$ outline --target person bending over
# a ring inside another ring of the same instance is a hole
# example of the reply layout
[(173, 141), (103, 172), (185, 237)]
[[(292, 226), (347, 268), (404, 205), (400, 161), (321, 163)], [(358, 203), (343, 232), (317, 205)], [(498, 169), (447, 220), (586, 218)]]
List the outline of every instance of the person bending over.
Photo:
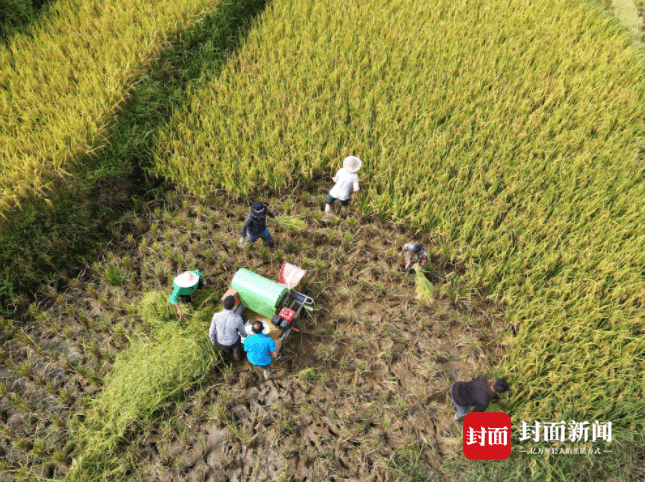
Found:
[(494, 393), (501, 393), (506, 391), (509, 387), (508, 382), (503, 379), (497, 379), (494, 383), (490, 384), (484, 376), (480, 376), (469, 382), (456, 382), (452, 384), (450, 389), (451, 397), (453, 403), (458, 410), (454, 417), (457, 421), (467, 415), (469, 406), (474, 405), (472, 412), (484, 412), (488, 406)]
[(257, 239), (261, 238), (266, 241), (270, 248), (274, 248), (275, 244), (266, 226), (266, 216), (274, 218), (276, 217), (266, 206), (259, 202), (254, 202), (251, 212), (249, 213), (241, 230), (239, 242), (240, 244), (244, 242), (244, 236), (247, 236), (246, 244), (253, 244)]
[(251, 364), (262, 369), (265, 380), (268, 380), (271, 376), (271, 371), (270, 367), (273, 359), (277, 358), (277, 348), (274, 340), (263, 333), (263, 324), (259, 321), (255, 321), (252, 326), (252, 334), (245, 339), (244, 344), (244, 349), (247, 354), (247, 358)]
[(419, 263), (420, 268), (424, 268), (426, 266), (428, 259), (427, 251), (418, 243), (408, 243), (403, 246), (401, 255), (403, 256), (405, 253), (405, 271), (411, 273), (412, 271), (412, 267), (415, 263)]

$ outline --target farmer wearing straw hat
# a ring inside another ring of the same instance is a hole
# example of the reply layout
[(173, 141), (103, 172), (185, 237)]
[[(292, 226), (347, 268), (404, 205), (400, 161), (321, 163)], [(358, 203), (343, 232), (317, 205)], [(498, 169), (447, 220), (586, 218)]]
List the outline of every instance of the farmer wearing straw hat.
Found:
[(183, 272), (173, 280), (173, 292), (168, 299), (170, 303), (176, 306), (180, 322), (182, 319), (182, 313), (178, 302), (187, 303), (191, 303), (191, 296), (196, 290), (206, 286), (206, 283), (202, 273), (197, 270)]
[(412, 273), (412, 267), (415, 263), (419, 263), (419, 268), (424, 268), (427, 263), (428, 259), (427, 251), (418, 243), (408, 243), (404, 245), (402, 249), (401, 256), (405, 255), (405, 262), (406, 260), (405, 269), (406, 272)]
[(325, 213), (331, 212), (331, 206), (336, 200), (340, 200), (341, 209), (348, 206), (350, 193), (352, 189), (355, 191), (359, 191), (359, 180), (356, 172), (362, 167), (362, 162), (358, 157), (352, 156), (347, 156), (343, 162), (343, 167), (338, 170), (333, 180), (335, 183), (334, 187), (331, 189), (326, 199)]
[(259, 237), (266, 241), (270, 248), (274, 248), (275, 244), (266, 226), (266, 216), (277, 218), (274, 214), (270, 212), (266, 206), (259, 202), (254, 202), (252, 209), (247, 218), (241, 230), (240, 235), (239, 243), (243, 243), (245, 234), (247, 237), (246, 243), (251, 244), (255, 242)]

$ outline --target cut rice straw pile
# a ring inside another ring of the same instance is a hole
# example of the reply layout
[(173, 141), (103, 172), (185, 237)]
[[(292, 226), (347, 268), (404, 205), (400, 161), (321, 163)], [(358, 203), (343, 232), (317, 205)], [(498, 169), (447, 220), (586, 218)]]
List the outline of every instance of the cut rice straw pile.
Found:
[(433, 292), (433, 285), (427, 279), (420, 268), (418, 263), (414, 263), (413, 267), (415, 274), (416, 291), (417, 299), (422, 303), (430, 303), (434, 301)]
[(84, 421), (74, 420), (72, 430), (72, 438), (82, 452), (74, 461), (66, 480), (102, 480), (122, 474), (133, 461), (114, 456), (118, 443), (123, 440), (124, 434), (133, 424), (151, 418), (155, 412), (182, 396), (187, 389), (203, 380), (218, 361), (220, 356), (212, 346), (203, 330), (191, 325), (181, 330), (176, 323), (170, 323), (156, 331), (154, 338), (143, 337), (132, 341), (131, 347), (119, 355), (99, 397), (93, 401)]
[(304, 220), (297, 216), (281, 216), (275, 218), (275, 222), (282, 227), (287, 230), (291, 232), (303, 232), (307, 229), (307, 225)]

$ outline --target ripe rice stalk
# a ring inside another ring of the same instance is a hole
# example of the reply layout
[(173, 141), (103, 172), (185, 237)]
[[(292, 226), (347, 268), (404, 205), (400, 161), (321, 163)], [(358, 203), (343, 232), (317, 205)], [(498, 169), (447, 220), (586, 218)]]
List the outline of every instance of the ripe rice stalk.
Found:
[(417, 299), (422, 303), (428, 304), (434, 302), (434, 288), (432, 284), (426, 277), (423, 272), (419, 266), (416, 262), (413, 267), (415, 270), (415, 284)]
[(25, 200), (38, 197), (49, 203), (46, 197), (53, 189), (54, 181), (67, 179), (80, 167), (85, 156), (96, 156), (113, 125), (115, 114), (132, 90), (132, 83), (146, 66), (159, 54), (158, 46), (167, 36), (200, 20), (220, 2), (201, 0), (195, 2), (162, 0), (153, 5), (139, 0), (111, 0), (100, 2), (102, 14), (93, 12), (98, 3), (94, 0), (73, 0), (53, 4), (47, 21), (32, 25), (28, 32), (16, 34), (7, 46), (0, 47), (0, 143), (4, 147), (0, 153), (0, 163), (3, 167), (0, 179), (0, 216), (4, 221), (13, 209), (22, 209)]
[(306, 231), (307, 225), (305, 221), (301, 217), (297, 216), (279, 216), (274, 219), (275, 223), (290, 232), (294, 232), (299, 233)]
[[(567, 419), (605, 418), (627, 434), (645, 427), (637, 414), (645, 411), (641, 380), (645, 377), (645, 367), (634, 363), (633, 370), (621, 369), (621, 359), (640, 359), (642, 344), (622, 341), (617, 332), (636, 333), (642, 321), (645, 261), (640, 215), (645, 211), (645, 190), (640, 159), (645, 128), (645, 80), (641, 55), (618, 28), (584, 2), (502, 0), (437, 0), (429, 10), (423, 1), (360, 2), (277, 1), (222, 73), (206, 78), (157, 138), (153, 173), (170, 177), (192, 189), (225, 189), (233, 200), (260, 186), (284, 188), (284, 184), (321, 176), (330, 183), (344, 155), (357, 154), (363, 161), (360, 195), (355, 204), (377, 216), (437, 234), (442, 259), (468, 267), (469, 280), (478, 280), (490, 298), (506, 304), (508, 322), (520, 328), (513, 348), (498, 368), (504, 373), (520, 373), (531, 382), (518, 385), (506, 408), (521, 420), (551, 419), (556, 413)], [(629, 412), (593, 397), (583, 409), (561, 400), (559, 387), (576, 383), (576, 377), (590, 381), (586, 391), (629, 401)], [(586, 360), (578, 371), (559, 368), (545, 372), (539, 367), (555, 357)], [(204, 172), (222, 172), (222, 177), (205, 182)], [(617, 383), (604, 389), (603, 376), (616, 378)], [(453, 285), (453, 300), (466, 295)], [(543, 333), (562, 334), (563, 338), (544, 338)], [(564, 327), (580, 329), (572, 337)], [(547, 479), (542, 471), (533, 478)]]
[(86, 480), (107, 471), (113, 478), (128, 468), (119, 463), (119, 457), (115, 455), (117, 445), (128, 428), (150, 417), (163, 404), (182, 398), (187, 389), (203, 380), (220, 359), (219, 352), (215, 351), (201, 327), (195, 324), (179, 330), (176, 325), (168, 325), (155, 331), (153, 337), (143, 337), (133, 340), (130, 347), (118, 355), (112, 370), (104, 380), (104, 387), (99, 396), (91, 403), (84, 422), (74, 418), (70, 423), (70, 435), (77, 445), (78, 449), (66, 480)]

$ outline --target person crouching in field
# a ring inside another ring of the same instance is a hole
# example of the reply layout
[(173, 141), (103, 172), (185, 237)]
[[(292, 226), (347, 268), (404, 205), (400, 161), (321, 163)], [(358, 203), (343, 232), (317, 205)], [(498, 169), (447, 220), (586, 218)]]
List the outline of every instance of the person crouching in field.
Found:
[(341, 209), (349, 205), (349, 198), (351, 190), (359, 191), (359, 180), (356, 172), (361, 168), (362, 162), (360, 159), (354, 156), (347, 156), (343, 162), (343, 167), (338, 170), (336, 176), (332, 178), (335, 183), (334, 187), (330, 190), (326, 200), (325, 213), (331, 213), (331, 206), (336, 200), (340, 200)]
[(244, 349), (247, 354), (247, 358), (252, 365), (262, 368), (265, 380), (268, 380), (271, 376), (270, 366), (273, 360), (277, 358), (277, 347), (274, 340), (263, 333), (264, 325), (259, 321), (255, 321), (252, 326), (252, 330), (253, 334), (245, 338), (244, 343)]
[(405, 254), (405, 271), (411, 273), (412, 271), (412, 267), (415, 263), (419, 263), (419, 267), (423, 268), (426, 266), (428, 259), (427, 251), (418, 243), (408, 243), (403, 246), (401, 255)]
[(253, 244), (259, 237), (266, 241), (270, 248), (274, 248), (275, 244), (266, 226), (266, 217), (267, 215), (272, 218), (277, 218), (274, 214), (270, 212), (266, 206), (259, 202), (254, 202), (251, 210), (241, 230), (239, 242), (240, 244), (244, 242), (244, 237), (246, 234), (247, 238), (246, 243)]
[(180, 300), (183, 303), (190, 303), (192, 300), (191, 295), (198, 289), (203, 288), (206, 284), (202, 273), (197, 270), (192, 271), (187, 271), (177, 276), (173, 281), (173, 292), (168, 299), (170, 303), (176, 306), (180, 322), (182, 319), (182, 313), (179, 304)]
[(452, 384), (450, 389), (451, 397), (453, 403), (457, 409), (457, 413), (454, 417), (456, 422), (468, 414), (468, 405), (476, 405), (471, 412), (484, 412), (488, 406), (494, 393), (501, 393), (506, 391), (510, 387), (505, 379), (498, 379), (491, 385), (483, 375), (470, 382), (456, 382)]
[(241, 341), (241, 337), (245, 337), (246, 333), (243, 320), (241, 316), (233, 311), (235, 304), (235, 298), (232, 296), (227, 296), (223, 301), (223, 310), (214, 314), (212, 318), (209, 333), (209, 337), (213, 345), (217, 342), (225, 353), (233, 353), (234, 360), (239, 361), (241, 358), (241, 352), (242, 348)]

